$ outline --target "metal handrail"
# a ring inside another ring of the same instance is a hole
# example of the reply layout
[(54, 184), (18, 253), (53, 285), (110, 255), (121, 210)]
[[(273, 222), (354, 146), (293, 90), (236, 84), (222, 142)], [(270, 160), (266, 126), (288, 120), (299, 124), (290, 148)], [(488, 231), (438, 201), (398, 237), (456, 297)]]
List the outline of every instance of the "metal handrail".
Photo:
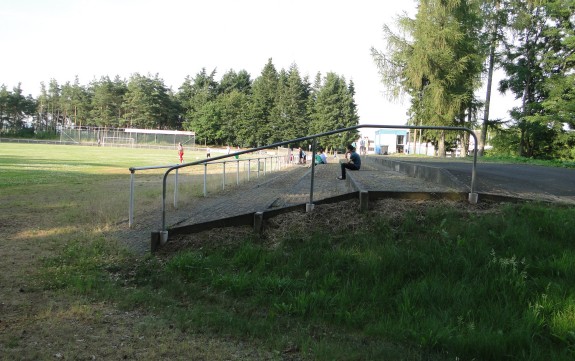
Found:
[[(204, 163), (204, 180), (203, 191), (204, 197), (207, 196), (206, 174), (208, 165), (214, 165), (223, 164), (223, 186), (225, 190), (225, 163), (237, 163), (237, 170), (236, 181), (239, 185), (239, 162), (248, 162), (248, 167), (251, 161), (259, 161), (263, 159), (264, 163), (264, 177), (266, 173), (265, 167), (269, 158), (271, 163), (274, 159), (278, 160), (278, 167), (280, 167), (278, 159), (285, 156), (271, 155), (257, 155), (259, 156), (243, 159), (239, 159), (219, 161), (210, 161), (214, 158), (206, 158)], [(128, 223), (130, 228), (134, 225), (134, 195), (135, 191), (134, 187), (135, 177), (135, 172), (143, 170), (166, 169), (173, 167), (175, 165), (171, 164), (169, 165), (148, 166), (136, 167), (130, 167), (129, 170), (131, 174), (130, 185), (129, 214), (129, 218)], [(177, 208), (178, 194), (178, 169), (176, 169), (175, 177), (174, 196), (174, 208)], [(271, 164), (271, 171), (273, 171), (273, 162)], [(249, 180), (249, 173), (250, 169), (248, 168), (248, 182)], [(258, 178), (260, 172), (258, 168)]]
[(475, 192), (477, 153), (477, 137), (471, 129), (463, 127), (441, 126), (379, 125), (359, 125), (351, 127), (344, 128), (281, 142), (237, 152), (189, 163), (185, 163), (173, 166), (164, 173), (162, 184), (162, 224), (161, 233), (163, 241), (167, 240), (166, 209), (167, 176), (173, 171), (182, 168), (205, 163), (209, 161), (217, 160), (277, 147), (309, 140), (313, 140), (310, 193), (310, 203), (308, 209), (313, 209), (313, 194), (315, 166), (316, 142), (316, 138), (352, 131), (362, 128), (411, 129), (436, 130), (445, 130), (464, 131), (469, 133), (474, 139), (474, 147), (472, 173), (470, 191), (470, 200), (477, 201), (477, 196)]

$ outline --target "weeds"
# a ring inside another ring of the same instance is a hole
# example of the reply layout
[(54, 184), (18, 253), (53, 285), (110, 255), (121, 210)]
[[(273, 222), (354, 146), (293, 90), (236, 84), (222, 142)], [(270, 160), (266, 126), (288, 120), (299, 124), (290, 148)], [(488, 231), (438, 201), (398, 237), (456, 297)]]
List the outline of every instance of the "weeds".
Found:
[[(57, 286), (92, 295), (101, 293), (101, 288), (116, 287), (103, 294), (126, 306), (147, 308), (177, 322), (178, 327), (259, 339), (280, 348), (296, 347), (299, 353), (318, 359), (381, 359), (386, 342), (403, 344), (413, 353), (413, 346), (433, 358), (456, 357), (463, 359), (546, 359), (567, 360), (575, 357), (575, 300), (573, 271), (566, 265), (574, 264), (573, 209), (529, 204), (503, 206), (497, 211), (479, 215), (448, 207), (432, 207), (428, 211), (407, 213), (402, 221), (391, 224), (387, 218), (370, 219), (368, 225), (356, 233), (330, 234), (317, 230), (307, 234), (290, 234), (272, 249), (254, 237), (221, 247), (185, 251), (164, 260), (150, 258), (127, 268), (130, 262), (94, 243), (89, 251), (71, 246), (58, 261), (47, 264), (50, 276)], [(345, 343), (348, 357), (325, 350), (342, 350), (340, 336), (346, 335), (355, 341)], [(372, 230), (387, 230), (383, 235)]]
[[(341, 213), (329, 209), (309, 222), (286, 228), (264, 239), (233, 230), (227, 236), (220, 230), (218, 240), (246, 234), (242, 239), (208, 247), (199, 246), (168, 256), (138, 258), (123, 251), (101, 232), (126, 211), (127, 168), (134, 165), (157, 164), (174, 157), (174, 152), (143, 153), (139, 150), (122, 150), (126, 158), (109, 165), (117, 150), (74, 147), (19, 147), (5, 144), (2, 149), (15, 155), (1, 159), (3, 227), (9, 226), (2, 250), (8, 254), (3, 272), (15, 278), (3, 288), (2, 322), (14, 334), (6, 333), (0, 340), (9, 357), (36, 359), (45, 357), (47, 348), (68, 358), (93, 358), (75, 338), (76, 332), (90, 338), (94, 332), (102, 340), (91, 344), (109, 358), (175, 358), (189, 354), (196, 338), (208, 344), (214, 340), (249, 340), (249, 346), (265, 344), (278, 358), (303, 357), (320, 360), (368, 360), (475, 359), (572, 360), (575, 356), (575, 260), (575, 209), (536, 204), (502, 205), (486, 211), (449, 203), (406, 204), (383, 201), (382, 209), (353, 218), (352, 228), (340, 227), (340, 219), (315, 227), (327, 215)], [(153, 202), (159, 196), (146, 190), (153, 177), (139, 176), (142, 202)], [(30, 294), (36, 297), (19, 312), (9, 308)], [(25, 317), (21, 321), (9, 315), (35, 315), (32, 328)], [(197, 192), (198, 186), (188, 182), (181, 189)], [(116, 337), (109, 337), (111, 323), (118, 323)], [(34, 257), (46, 259), (38, 271)], [(16, 321), (31, 337), (10, 324)], [(120, 338), (129, 336), (130, 342), (125, 344)], [(27, 311), (32, 305), (41, 313)], [(140, 340), (143, 335), (157, 343)], [(189, 333), (182, 343), (182, 333)]]

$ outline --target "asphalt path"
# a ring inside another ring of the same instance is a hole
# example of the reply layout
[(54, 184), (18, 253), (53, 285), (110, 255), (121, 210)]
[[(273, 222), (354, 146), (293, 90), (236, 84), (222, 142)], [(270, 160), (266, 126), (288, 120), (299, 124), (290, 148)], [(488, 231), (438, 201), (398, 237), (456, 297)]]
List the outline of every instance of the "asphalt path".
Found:
[[(496, 163), (485, 163), (478, 161), (476, 168), (476, 191), (487, 193), (506, 193), (520, 195), (539, 195), (560, 198), (569, 201), (575, 201), (575, 169), (551, 167), (522, 164)], [(433, 158), (428, 159), (420, 158), (395, 157), (394, 160), (413, 163), (446, 169), (464, 184), (471, 184), (472, 159), (466, 160), (441, 159)]]

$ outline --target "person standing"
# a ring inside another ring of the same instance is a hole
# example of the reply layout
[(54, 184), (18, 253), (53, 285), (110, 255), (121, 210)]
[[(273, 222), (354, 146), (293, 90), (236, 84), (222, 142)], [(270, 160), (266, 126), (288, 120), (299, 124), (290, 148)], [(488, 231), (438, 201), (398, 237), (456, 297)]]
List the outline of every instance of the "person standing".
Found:
[(359, 142), (360, 146), (360, 153), (361, 155), (365, 155), (365, 140), (364, 138), (360, 138)]
[(206, 158), (210, 158), (211, 156), (211, 151), (210, 147), (207, 147), (206, 150)]
[(347, 146), (346, 161), (341, 163), (341, 176), (338, 176), (337, 179), (342, 180), (346, 180), (346, 169), (353, 170), (359, 170), (361, 166), (361, 160), (360, 156), (356, 152), (356, 148), (350, 144)]
[(179, 159), (180, 163), (183, 163), (184, 149), (181, 142), (178, 145), (178, 151)]

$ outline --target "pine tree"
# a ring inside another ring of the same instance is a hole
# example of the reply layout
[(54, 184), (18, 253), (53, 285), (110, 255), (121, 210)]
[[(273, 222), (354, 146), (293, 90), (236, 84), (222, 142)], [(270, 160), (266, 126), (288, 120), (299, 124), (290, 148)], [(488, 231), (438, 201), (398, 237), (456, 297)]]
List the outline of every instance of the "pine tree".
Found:
[(91, 119), (87, 123), (90, 125), (109, 127), (117, 127), (126, 125), (121, 120), (122, 110), (124, 106), (124, 96), (128, 90), (126, 82), (117, 77), (113, 81), (107, 76), (99, 78), (101, 80), (92, 82), (90, 87), (91, 95), (91, 107), (90, 115)]
[[(519, 132), (518, 149), (517, 153), (522, 156), (543, 158), (554, 156), (564, 147), (572, 148), (573, 144), (553, 144), (564, 137), (561, 120), (572, 117), (569, 98), (574, 94), (573, 73), (575, 46), (573, 34), (574, 24), (572, 15), (575, 10), (574, 0), (564, 0), (529, 2), (514, 0), (512, 4), (514, 12), (511, 14), (510, 25), (515, 37), (507, 41), (503, 67), (509, 77), (500, 82), (500, 91), (511, 91), (517, 99), (521, 99), (521, 106), (511, 111)], [(572, 151), (568, 149), (563, 152), (572, 157)]]
[(273, 122), (272, 126), (274, 130), (271, 141), (275, 142), (283, 140), (299, 138), (307, 135), (308, 121), (307, 117), (306, 106), (309, 94), (309, 90), (301, 78), (298, 70), (297, 65), (293, 64), (287, 73), (283, 69), (280, 73), (278, 81), (277, 100), (273, 109), (271, 117)]
[[(391, 55), (372, 49), (372, 53), (382, 76), (382, 80), (389, 90), (389, 95), (394, 99), (405, 93), (411, 97), (410, 122), (416, 125), (436, 125), (440, 126), (453, 125), (464, 120), (466, 112), (472, 112), (472, 106), (475, 102), (474, 91), (480, 86), (481, 56), (479, 50), (479, 39), (478, 32), (482, 25), (479, 13), (479, 1), (445, 0), (420, 0), (415, 20), (406, 16), (400, 17), (398, 24), (406, 36), (394, 35), (388, 26), (384, 29)], [(444, 132), (437, 132), (436, 137), (440, 155), (445, 156), (444, 142), (445, 138)]]
[(271, 139), (273, 131), (271, 117), (277, 98), (277, 92), (279, 79), (279, 75), (270, 58), (264, 67), (260, 76), (254, 80), (252, 88), (252, 96), (251, 121), (249, 125), (249, 131), (253, 133), (253, 140), (249, 143), (259, 146), (272, 143), (268, 140)]
[(143, 76), (137, 73), (131, 76), (128, 82), (127, 91), (124, 97), (125, 117), (130, 122), (130, 126), (149, 129), (165, 129), (174, 124), (176, 116), (174, 109), (175, 109), (172, 98), (162, 79), (157, 74), (153, 77), (149, 76)]
[[(333, 130), (345, 128), (357, 125), (359, 119), (356, 112), (353, 96), (353, 84), (351, 87), (347, 85), (345, 79), (332, 72), (326, 74), (323, 84), (317, 94), (313, 116), (310, 127), (312, 133), (317, 134)], [(344, 134), (338, 134), (326, 137), (322, 141), (324, 148), (342, 148), (354, 141), (357, 137), (357, 132), (351, 132)]]
[(0, 133), (5, 132), (19, 133), (25, 129), (24, 119), (33, 116), (36, 112), (36, 101), (29, 95), (25, 97), (21, 88), (21, 84), (19, 84), (11, 90), (13, 91), (8, 91), (5, 85), (0, 86)]

